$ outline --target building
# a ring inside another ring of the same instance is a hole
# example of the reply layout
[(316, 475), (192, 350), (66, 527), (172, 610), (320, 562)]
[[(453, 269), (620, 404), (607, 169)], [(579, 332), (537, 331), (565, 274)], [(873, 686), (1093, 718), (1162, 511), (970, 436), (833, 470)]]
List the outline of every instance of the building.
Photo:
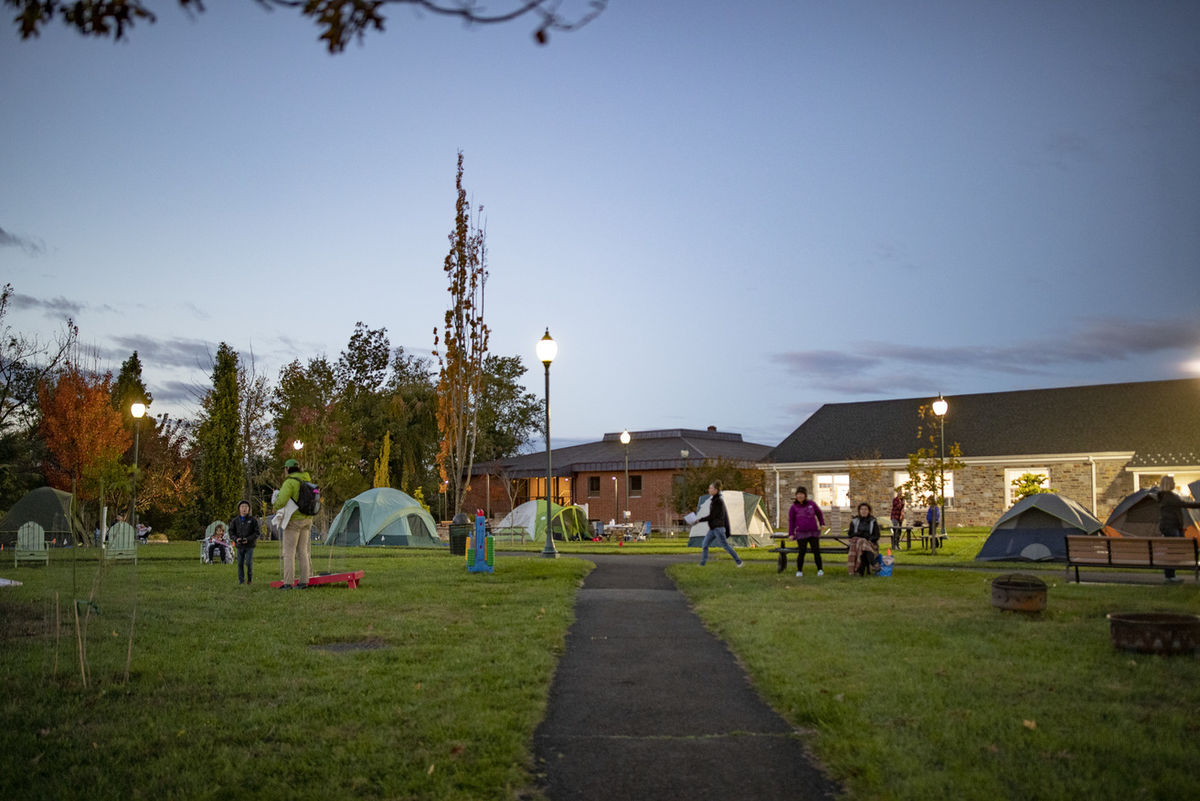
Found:
[[(551, 450), (552, 496), (556, 503), (587, 506), (589, 520), (622, 520), (622, 511), (629, 509), (631, 521), (648, 521), (658, 530), (680, 522), (670, 503), (674, 483), (684, 470), (722, 459), (752, 469), (770, 452), (771, 446), (744, 442), (740, 433), (718, 432), (714, 426), (706, 430), (674, 429), (631, 432), (628, 446), (621, 444), (620, 433), (607, 433), (600, 441)], [(489, 517), (500, 517), (527, 500), (546, 497), (546, 455), (544, 451), (475, 466), (463, 508), (483, 508)], [(629, 486), (627, 504), (623, 487), (628, 455)]]
[[(947, 446), (959, 442), (965, 467), (946, 474), (947, 525), (990, 525), (1014, 502), (1012, 480), (1024, 472), (1045, 475), (1054, 489), (1078, 502), (1104, 520), (1118, 502), (1133, 490), (1154, 485), (1163, 474), (1173, 474), (1181, 487), (1200, 477), (1200, 378), (977, 394), (947, 397), (948, 410), (941, 422)], [(908, 454), (939, 435), (937, 419), (918, 440), (919, 408), (932, 402), (934, 397), (824, 405), (767, 455), (764, 463), (768, 512), (777, 527), (797, 485), (805, 485), (821, 508), (834, 511), (832, 524), (841, 527), (852, 513), (850, 505), (869, 501), (880, 518), (887, 518), (894, 487), (908, 480)], [(911, 502), (906, 517), (910, 522), (924, 515)]]

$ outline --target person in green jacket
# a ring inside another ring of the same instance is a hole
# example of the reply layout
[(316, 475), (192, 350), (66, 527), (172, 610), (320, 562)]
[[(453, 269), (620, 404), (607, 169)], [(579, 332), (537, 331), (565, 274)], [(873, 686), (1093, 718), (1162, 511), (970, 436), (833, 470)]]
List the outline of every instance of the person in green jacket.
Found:
[(310, 545), (310, 534), (313, 518), (294, 507), (289, 518), (286, 511), (289, 501), (299, 503), (300, 482), (312, 482), (309, 472), (302, 471), (296, 459), (289, 459), (284, 463), (285, 479), (276, 494), (273, 506), (276, 511), (284, 511), (286, 521), (281, 538), (282, 542), (283, 580), (281, 589), (290, 589), (294, 586), (306, 590), (311, 574)]

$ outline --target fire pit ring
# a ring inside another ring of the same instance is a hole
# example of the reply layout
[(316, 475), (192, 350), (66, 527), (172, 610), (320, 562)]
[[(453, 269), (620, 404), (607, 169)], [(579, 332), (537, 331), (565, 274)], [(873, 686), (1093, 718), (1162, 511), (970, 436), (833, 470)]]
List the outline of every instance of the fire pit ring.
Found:
[(1026, 574), (1007, 574), (995, 578), (991, 584), (991, 602), (994, 607), (1006, 611), (1014, 611), (1028, 613), (1039, 613), (1046, 608), (1047, 598), (1047, 584), (1038, 577)]
[(1195, 653), (1200, 647), (1200, 616), (1189, 614), (1153, 612), (1149, 613), (1111, 613), (1106, 616), (1110, 622), (1110, 633), (1113, 644), (1118, 649), (1143, 653), (1169, 655), (1182, 655)]

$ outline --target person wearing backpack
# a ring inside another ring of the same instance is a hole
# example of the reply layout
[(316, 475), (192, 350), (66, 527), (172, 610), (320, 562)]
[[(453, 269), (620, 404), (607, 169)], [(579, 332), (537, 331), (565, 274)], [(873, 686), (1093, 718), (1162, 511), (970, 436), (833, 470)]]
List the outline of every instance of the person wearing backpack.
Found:
[(310, 533), (315, 510), (306, 503), (311, 512), (301, 510), (301, 494), (312, 495), (311, 491), (302, 494), (302, 484), (312, 485), (312, 475), (301, 469), (296, 459), (289, 459), (284, 463), (285, 479), (276, 494), (273, 508), (286, 516), (289, 502), (295, 507), (288, 518), (282, 534), (283, 583), (280, 589), (290, 589), (294, 586), (306, 590), (311, 573), (310, 544)]

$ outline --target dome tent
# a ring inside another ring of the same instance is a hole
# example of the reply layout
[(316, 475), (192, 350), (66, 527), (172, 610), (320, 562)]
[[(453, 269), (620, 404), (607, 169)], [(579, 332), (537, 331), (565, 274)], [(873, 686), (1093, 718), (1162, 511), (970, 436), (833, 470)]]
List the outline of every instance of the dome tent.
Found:
[[(1158, 486), (1138, 490), (1127, 496), (1115, 507), (1105, 523), (1105, 534), (1109, 536), (1126, 536), (1147, 537), (1160, 536), (1159, 527), (1159, 519)], [(1182, 510), (1185, 536), (1196, 538), (1200, 538), (1200, 510), (1185, 508)]]
[(398, 545), (409, 546), (437, 546), (441, 544), (437, 537), (435, 521), (415, 499), (403, 492), (390, 488), (372, 488), (345, 502), (331, 523), (325, 545), (369, 546)]
[(1066, 561), (1065, 535), (1095, 535), (1103, 529), (1103, 524), (1082, 506), (1069, 498), (1055, 493), (1040, 493), (1027, 496), (1015, 504), (999, 518), (975, 559), (979, 561)]
[[(525, 537), (534, 541), (544, 541), (546, 525), (546, 500), (530, 500), (518, 506), (498, 523), (494, 528), (498, 531), (506, 529), (524, 529)], [(590, 537), (586, 510), (578, 505), (562, 506), (552, 503), (553, 531), (554, 539), (580, 540), (586, 537)]]
[(0, 522), (0, 543), (10, 546), (16, 542), (18, 529), (26, 522), (36, 522), (42, 527), (48, 540), (70, 541), (79, 542), (83, 533), (83, 525), (77, 509), (73, 515), (71, 508), (71, 494), (49, 487), (41, 487), (30, 491), (15, 503)]
[[(735, 490), (725, 490), (721, 494), (724, 499), (731, 526), (728, 538), (729, 543), (739, 547), (771, 545), (773, 529), (761, 503), (761, 496)], [(690, 530), (688, 543), (689, 547), (701, 547), (709, 528), (708, 523), (700, 522), (693, 525)], [(710, 496), (705, 494), (698, 500), (697, 515), (703, 517), (708, 514)]]

